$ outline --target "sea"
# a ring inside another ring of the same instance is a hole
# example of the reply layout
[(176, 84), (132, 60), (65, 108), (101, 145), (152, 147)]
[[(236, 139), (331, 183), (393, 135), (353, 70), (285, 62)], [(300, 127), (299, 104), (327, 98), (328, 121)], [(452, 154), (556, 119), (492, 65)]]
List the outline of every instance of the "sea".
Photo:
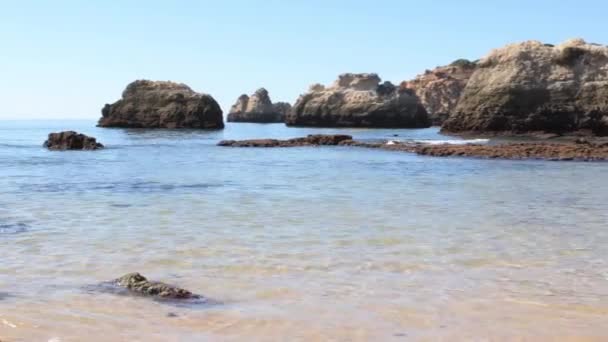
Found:
[[(0, 341), (339, 341), (536, 340), (608, 341), (608, 163), (428, 157), (404, 152), (354, 147), (235, 148), (215, 146), (222, 139), (289, 138), (315, 134), (350, 134), (363, 141), (387, 140), (466, 143), (463, 139), (441, 135), (438, 129), (346, 129), (292, 128), (279, 124), (228, 123), (224, 130), (158, 130), (97, 128), (94, 121), (0, 121)], [(173, 284), (208, 298), (207, 302), (187, 304), (103, 291), (101, 284), (131, 272), (138, 272), (150, 279)], [(49, 151), (42, 147), (48, 133), (70, 129), (96, 137), (107, 148), (96, 151)]]

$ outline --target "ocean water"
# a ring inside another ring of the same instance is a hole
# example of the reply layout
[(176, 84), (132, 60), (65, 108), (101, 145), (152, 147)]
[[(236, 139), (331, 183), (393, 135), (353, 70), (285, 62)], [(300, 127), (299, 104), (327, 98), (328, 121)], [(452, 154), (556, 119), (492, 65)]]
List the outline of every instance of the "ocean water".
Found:
[[(288, 128), (282, 125), (228, 124), (224, 131), (134, 130), (96, 128), (93, 121), (0, 121), (0, 341), (181, 341), (224, 340), (266, 341), (495, 340), (607, 340), (608, 332), (608, 163), (520, 161), (425, 157), (407, 153), (348, 147), (311, 147), (276, 149), (239, 149), (214, 146), (221, 139), (298, 137), (311, 133), (348, 133), (359, 139), (447, 140), (434, 129), (390, 130)], [(97, 292), (94, 285), (136, 271), (154, 280), (176, 284), (214, 300), (212, 305), (174, 305), (143, 298)], [(41, 147), (48, 132), (71, 129), (97, 137), (108, 148), (92, 152), (50, 152)]]

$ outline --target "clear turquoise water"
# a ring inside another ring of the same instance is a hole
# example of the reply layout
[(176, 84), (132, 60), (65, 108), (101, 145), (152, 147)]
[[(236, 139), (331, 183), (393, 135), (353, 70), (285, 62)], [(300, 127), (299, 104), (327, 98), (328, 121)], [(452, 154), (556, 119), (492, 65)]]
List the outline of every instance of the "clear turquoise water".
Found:
[[(62, 341), (95, 340), (195, 341), (208, 339), (265, 340), (350, 340), (511, 338), (524, 337), (589, 339), (608, 339), (608, 163), (518, 161), (423, 157), (406, 153), (345, 147), (270, 149), (239, 149), (214, 146), (221, 139), (297, 137), (312, 133), (345, 133), (363, 139), (427, 139), (446, 140), (434, 129), (390, 130), (288, 128), (282, 125), (230, 124), (221, 132), (102, 129), (87, 121), (0, 122), (0, 338), (18, 341), (57, 339)], [(207, 308), (173, 307), (143, 299), (86, 292), (83, 287), (120, 276), (136, 270), (151, 278), (175, 283), (223, 303)], [(92, 152), (51, 152), (40, 147), (49, 132), (71, 129), (97, 137), (108, 148)]]

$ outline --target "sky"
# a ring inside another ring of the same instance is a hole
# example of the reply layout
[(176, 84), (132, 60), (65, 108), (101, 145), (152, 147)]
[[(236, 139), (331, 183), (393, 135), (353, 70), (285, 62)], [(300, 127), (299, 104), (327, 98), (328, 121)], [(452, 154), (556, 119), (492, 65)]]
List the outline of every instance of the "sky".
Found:
[(97, 119), (104, 104), (116, 101), (127, 84), (136, 79), (167, 80), (185, 83), (196, 91), (210, 94), (220, 103), (225, 114), (241, 93), (253, 93), (259, 86), (268, 89), (272, 100), (293, 102), (313, 83), (329, 84), (342, 72), (374, 72), (396, 84), (434, 67), (447, 64), (459, 58), (476, 59), (505, 44), (533, 39), (549, 43), (558, 43), (570, 38), (580, 37), (590, 42), (608, 44), (608, 1), (559, 1), (417, 0), (277, 0), (155, 1), (116, 0), (94, 1), (56, 0), (52, 1), (0, 0), (0, 119)]

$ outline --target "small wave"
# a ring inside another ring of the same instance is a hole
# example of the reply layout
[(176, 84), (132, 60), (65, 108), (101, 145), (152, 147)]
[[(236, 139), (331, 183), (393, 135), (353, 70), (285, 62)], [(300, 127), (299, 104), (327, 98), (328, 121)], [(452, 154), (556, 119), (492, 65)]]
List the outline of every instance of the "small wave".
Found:
[(408, 143), (408, 142), (412, 143), (416, 143), (432, 145), (441, 145), (445, 144), (454, 145), (479, 144), (485, 144), (489, 142), (489, 139), (459, 139), (441, 140), (421, 139), (417, 139), (419, 140), (413, 139), (415, 140), (408, 140), (404, 141), (396, 140), (389, 140), (386, 145), (393, 145), (399, 142)]
[(7, 234), (7, 235), (24, 233), (28, 231), (29, 230), (29, 226), (27, 224), (23, 223), (11, 223), (7, 224), (0, 224), (0, 235), (2, 235)]
[(27, 145), (14, 144), (0, 143), (0, 148), (7, 148), (26, 149), (38, 149), (42, 147), (42, 144), (34, 145), (31, 144)]
[(47, 193), (78, 192), (87, 191), (98, 191), (125, 192), (129, 193), (136, 192), (150, 193), (155, 192), (184, 191), (194, 191), (217, 188), (224, 187), (228, 183), (202, 183), (180, 184), (171, 184), (155, 182), (137, 182), (130, 182), (107, 183), (93, 182), (71, 183), (24, 184), (19, 187), (20, 192)]

